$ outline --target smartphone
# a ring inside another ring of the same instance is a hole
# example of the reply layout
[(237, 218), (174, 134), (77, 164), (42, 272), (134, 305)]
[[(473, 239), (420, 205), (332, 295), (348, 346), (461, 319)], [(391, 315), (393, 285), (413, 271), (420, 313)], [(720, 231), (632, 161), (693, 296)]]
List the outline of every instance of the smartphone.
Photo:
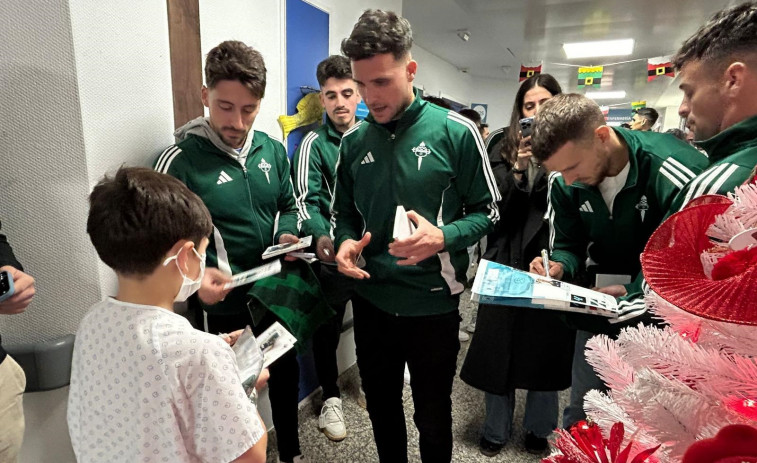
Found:
[(533, 117), (527, 117), (529, 118), (524, 118), (519, 121), (520, 126), (521, 130), (521, 138), (525, 138), (532, 135), (532, 131)]
[(13, 278), (9, 271), (5, 270), (0, 271), (0, 302), (4, 301), (13, 295), (14, 291)]

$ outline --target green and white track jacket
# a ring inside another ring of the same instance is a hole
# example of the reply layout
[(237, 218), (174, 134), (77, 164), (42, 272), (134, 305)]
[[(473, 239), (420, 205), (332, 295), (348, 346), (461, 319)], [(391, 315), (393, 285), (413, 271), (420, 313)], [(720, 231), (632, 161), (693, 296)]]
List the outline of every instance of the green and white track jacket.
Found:
[(300, 229), (304, 236), (311, 235), (316, 239), (321, 236), (330, 236), (330, 209), (336, 178), (336, 166), (342, 134), (335, 129), (331, 120), (327, 117), (325, 123), (315, 130), (306, 134), (299, 146), (293, 158), (294, 189), (302, 216)]
[[(406, 316), (437, 314), (458, 310), (453, 298), (448, 296), (462, 293), (468, 262), (467, 247), (491, 231), (499, 217), (496, 203), (499, 195), (481, 136), (473, 123), (456, 113), (427, 103), (417, 95), (397, 123), (393, 133), (369, 116), (345, 133), (341, 142), (333, 207), (335, 247), (347, 239), (359, 240), (367, 230), (372, 234), (371, 242), (363, 251), (370, 279), (360, 281), (356, 288), (357, 293), (388, 313)], [(445, 250), (413, 266), (397, 266), (397, 259), (388, 253), (388, 245), (392, 240), (395, 211), (398, 204), (415, 211), (440, 228), (444, 235)]]
[[(659, 226), (679, 191), (708, 165), (708, 159), (702, 153), (671, 135), (614, 128), (615, 132), (626, 142), (629, 152), (630, 169), (625, 185), (615, 198), (612, 211), (609, 210), (598, 188), (577, 182), (568, 187), (559, 173), (551, 173), (547, 215), (550, 227), (550, 259), (563, 264), (566, 279), (573, 277), (588, 261), (590, 273), (629, 275), (634, 281), (640, 273), (640, 255), (653, 231)], [(622, 316), (615, 322), (620, 322), (644, 312), (643, 299), (623, 309)], [(638, 281), (625, 285), (630, 294), (637, 292)]]
[[(190, 130), (182, 140), (166, 149), (158, 158), (154, 167), (160, 172), (172, 175), (184, 183), (203, 200), (212, 217), (214, 229), (207, 251), (207, 264), (232, 275), (248, 270), (262, 263), (261, 255), (265, 249), (278, 241), (279, 237), (286, 232), (298, 236), (298, 213), (290, 176), (290, 165), (283, 145), (262, 132), (252, 131), (248, 134), (248, 152), (244, 165), (218, 146), (219, 140), (209, 138), (208, 127), (203, 127), (208, 136), (201, 135), (202, 130)], [(245, 285), (234, 289), (222, 302), (205, 308), (207, 312), (230, 314), (246, 311), (246, 295), (250, 285)], [(278, 228), (274, 228), (279, 213)]]
[(710, 194), (719, 194), (724, 195), (734, 190), (750, 178), (750, 174), (757, 164), (757, 115), (732, 126), (711, 138), (697, 143), (701, 147), (708, 153), (710, 166), (687, 185), (674, 202), (670, 212), (674, 213), (678, 211), (691, 200), (699, 196)]

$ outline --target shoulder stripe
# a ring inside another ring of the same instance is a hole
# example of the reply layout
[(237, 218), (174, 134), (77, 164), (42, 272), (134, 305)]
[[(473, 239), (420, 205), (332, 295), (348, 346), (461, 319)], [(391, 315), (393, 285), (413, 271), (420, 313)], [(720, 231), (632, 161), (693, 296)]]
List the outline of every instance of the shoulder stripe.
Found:
[(683, 188), (684, 184), (679, 181), (674, 175), (664, 168), (666, 167), (664, 165), (661, 169), (660, 167), (659, 173), (666, 177), (672, 183), (679, 189)]
[(310, 219), (310, 215), (305, 206), (305, 202), (309, 186), (308, 180), (309, 174), (309, 170), (310, 154), (313, 141), (318, 138), (317, 132), (309, 132), (301, 142), (299, 156), (295, 167), (296, 177), (296, 182), (297, 190), (295, 190), (295, 197), (298, 208), (301, 212), (301, 220), (306, 220)]
[(672, 174), (680, 180), (685, 184), (695, 177), (695, 175), (688, 175), (677, 166), (673, 163), (669, 162), (670, 158), (664, 162), (659, 170), (667, 170), (669, 174)]
[(668, 157), (665, 162), (672, 164), (689, 177), (689, 179), (693, 178), (697, 175), (696, 174), (679, 161), (676, 159), (672, 157)]
[(738, 165), (728, 163), (727, 165), (729, 166), (723, 174), (713, 183), (711, 187), (706, 194), (717, 194), (722, 186), (738, 168)]
[(704, 190), (709, 183), (719, 176), (723, 169), (727, 166), (723, 164), (711, 167), (703, 172), (693, 180), (688, 186), (688, 191), (681, 205), (681, 209), (693, 199), (702, 195)]
[(362, 125), (364, 121), (363, 120), (359, 120), (361, 121), (358, 121), (349, 129), (343, 134), (342, 139), (355, 131)]
[(504, 132), (504, 128), (500, 128), (491, 132), (485, 141), (485, 147), (488, 152), (489, 147), (495, 136)]
[(161, 173), (167, 173), (170, 165), (177, 155), (183, 151), (176, 145), (171, 145), (160, 155), (156, 164), (155, 170)]
[(475, 140), (481, 159), (483, 172), (490, 194), (492, 198), (492, 202), (488, 205), (489, 211), (488, 218), (495, 224), (499, 219), (499, 209), (497, 203), (501, 199), (491, 167), (485, 147), (480, 133), (474, 123), (470, 120), (450, 110), (447, 116), (448, 119), (456, 122), (468, 128)]
[(554, 209), (552, 205), (551, 194), (554, 181), (562, 174), (558, 171), (554, 171), (549, 174), (548, 178), (547, 205), (547, 209), (543, 218), (548, 221), (549, 233), (549, 246), (550, 254), (554, 249), (555, 232), (554, 225)]

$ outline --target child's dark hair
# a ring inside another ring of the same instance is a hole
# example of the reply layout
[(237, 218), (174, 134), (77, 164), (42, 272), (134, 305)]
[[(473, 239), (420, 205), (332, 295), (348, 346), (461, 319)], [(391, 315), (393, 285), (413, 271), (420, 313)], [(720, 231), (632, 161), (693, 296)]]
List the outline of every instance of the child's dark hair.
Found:
[(178, 180), (170, 176), (143, 167), (121, 167), (113, 177), (105, 176), (94, 188), (89, 198), (90, 208), (87, 224), (87, 232), (101, 260), (118, 273), (131, 276), (143, 276), (151, 274), (175, 243), (182, 239), (191, 240), (197, 245), (212, 233), (213, 228), (211, 216), (201, 199)]

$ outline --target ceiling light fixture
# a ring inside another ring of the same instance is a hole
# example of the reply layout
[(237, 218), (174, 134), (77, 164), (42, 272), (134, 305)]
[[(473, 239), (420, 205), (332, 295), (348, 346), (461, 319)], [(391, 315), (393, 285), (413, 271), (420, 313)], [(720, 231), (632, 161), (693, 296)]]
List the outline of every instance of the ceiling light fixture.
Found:
[(626, 97), (626, 93), (623, 89), (619, 91), (588, 91), (584, 94), (587, 98), (595, 100), (602, 99), (621, 99)]
[(462, 41), (467, 42), (469, 41), (471, 36), (469, 31), (467, 30), (457, 30), (457, 35)]
[(619, 40), (567, 43), (563, 44), (563, 48), (568, 59), (580, 58), (611, 56), (623, 56), (632, 54), (634, 47), (634, 39), (619, 39)]

